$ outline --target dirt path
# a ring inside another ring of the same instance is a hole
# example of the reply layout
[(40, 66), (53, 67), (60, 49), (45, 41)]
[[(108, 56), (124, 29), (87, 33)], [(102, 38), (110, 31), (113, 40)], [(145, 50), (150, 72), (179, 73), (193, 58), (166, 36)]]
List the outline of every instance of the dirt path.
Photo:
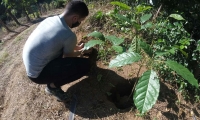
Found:
[[(23, 47), (26, 40), (29, 35), (34, 29), (37, 25), (37, 23), (20, 34), (13, 40), (9, 40), (3, 50), (4, 51), (8, 52), (8, 56), (5, 60), (0, 69), (1, 77), (1, 91), (1, 120), (21, 120), (19, 119), (29, 120), (38, 119), (36, 120), (53, 119), (64, 119), (68, 118), (69, 111), (67, 104), (66, 106), (62, 103), (57, 102), (52, 96), (49, 96), (44, 93), (44, 88), (45, 86), (32, 83), (26, 76), (24, 66), (22, 62), (22, 58), (21, 56)], [(79, 101), (77, 109), (77, 114), (80, 115), (76, 119), (91, 118), (98, 118), (107, 117), (107, 119), (114, 118), (112, 119), (123, 117), (119, 114), (118, 116), (118, 111), (115, 106), (108, 101), (104, 93), (100, 90), (96, 88), (94, 90), (94, 86), (98, 86), (101, 89), (108, 87), (108, 86), (101, 87), (104, 83), (98, 83), (94, 78), (85, 77), (80, 80), (76, 81), (70, 84), (63, 87), (65, 89), (69, 89), (72, 91), (79, 89), (81, 92), (79, 97)], [(101, 71), (101, 74), (106, 74), (109, 72), (111, 72), (120, 78), (124, 79), (119, 76), (111, 71), (106, 70), (108, 69), (99, 68), (98, 72)]]

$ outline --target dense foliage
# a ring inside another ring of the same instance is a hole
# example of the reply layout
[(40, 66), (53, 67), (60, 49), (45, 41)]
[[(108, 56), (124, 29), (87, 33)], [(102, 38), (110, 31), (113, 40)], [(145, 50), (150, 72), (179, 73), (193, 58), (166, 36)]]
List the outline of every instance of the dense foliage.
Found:
[[(101, 11), (99, 11), (94, 15), (92, 19), (96, 19), (95, 23), (96, 22), (104, 20), (114, 29), (122, 35), (122, 37), (117, 37), (117, 34), (107, 35), (109, 34), (103, 35), (102, 33), (95, 31), (87, 36), (92, 36), (96, 39), (90, 41), (86, 44), (85, 49), (89, 49), (89, 48), (97, 45), (99, 52), (100, 58), (107, 58), (102, 60), (110, 61), (109, 67), (120, 67), (125, 65), (129, 65), (135, 62), (139, 63), (140, 67), (145, 66), (148, 70), (144, 72), (142, 76), (136, 76), (140, 77), (135, 87), (133, 87), (133, 97), (134, 103), (138, 110), (143, 114), (149, 110), (155, 103), (157, 99), (159, 92), (160, 86), (159, 81), (162, 79), (167, 82), (169, 81), (172, 85), (174, 84), (178, 85), (180, 91), (198, 91), (199, 93), (198, 75), (194, 75), (199, 67), (199, 62), (195, 69), (191, 64), (192, 63), (200, 61), (199, 54), (199, 40), (192, 37), (193, 33), (190, 33), (187, 29), (187, 25), (190, 24), (186, 18), (174, 11), (174, 12), (169, 14), (166, 10), (161, 11), (162, 5), (160, 5), (158, 9), (155, 4), (155, 6), (144, 4), (130, 4), (133, 6), (128, 6), (129, 4), (121, 3), (123, 2), (114, 1), (110, 3), (115, 6), (114, 10), (104, 13)], [(125, 37), (131, 40), (130, 44), (126, 44), (126, 42)], [(197, 93), (190, 95), (198, 95)], [(114, 55), (116, 58), (112, 59)], [(138, 72), (139, 74), (140, 68)]]

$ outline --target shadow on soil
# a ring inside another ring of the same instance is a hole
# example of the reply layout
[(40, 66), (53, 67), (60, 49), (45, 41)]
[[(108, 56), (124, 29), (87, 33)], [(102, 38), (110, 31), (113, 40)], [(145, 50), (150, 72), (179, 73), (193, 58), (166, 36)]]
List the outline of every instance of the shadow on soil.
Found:
[(164, 83), (160, 82), (160, 93), (158, 99), (158, 101), (162, 102), (166, 102), (168, 103), (166, 107), (168, 107), (166, 108), (170, 110), (168, 112), (167, 110), (164, 112), (162, 112), (162, 116), (163, 114), (166, 118), (171, 119), (178, 119), (178, 118), (177, 114), (172, 113), (171, 114), (170, 109), (176, 113), (178, 113), (179, 109), (176, 103), (176, 102), (178, 99), (174, 90), (168, 88)]
[[(93, 50), (90, 59), (93, 64), (92, 67), (93, 65), (91, 72), (88, 77), (87, 77), (69, 88), (68, 88), (67, 92), (71, 94), (71, 95), (75, 94), (77, 98), (77, 104), (75, 114), (76, 114), (84, 118), (88, 118), (95, 119), (101, 118), (113, 115), (119, 113), (128, 112), (133, 107), (133, 103), (132, 96), (128, 99), (132, 89), (132, 83), (134, 82), (131, 82), (116, 74), (114, 71), (97, 67), (96, 64), (97, 59), (96, 58), (97, 54), (97, 50)], [(71, 108), (71, 106), (73, 102), (73, 100), (69, 103), (71, 104), (66, 104), (66, 108)], [(73, 109), (69, 111), (73, 112)]]
[[(128, 112), (132, 109), (136, 109), (135, 105), (134, 107), (132, 96), (131, 95), (129, 99), (129, 96), (132, 90), (132, 86), (133, 86), (136, 80), (136, 77), (131, 80), (127, 80), (124, 78), (115, 73), (114, 71), (97, 67), (96, 66), (96, 62), (97, 60), (95, 55), (91, 55), (92, 57), (91, 61), (93, 61), (93, 66), (91, 75), (88, 77), (82, 80), (69, 88), (67, 92), (73, 94), (77, 95), (77, 104), (75, 114), (76, 114), (84, 118), (97, 119), (110, 116), (115, 114)], [(158, 100), (162, 102), (167, 101), (168, 105), (167, 104), (167, 108), (172, 109), (177, 113), (178, 113), (178, 108), (176, 104), (177, 97), (174, 91), (169, 89), (165, 84), (161, 83), (161, 87), (160, 94)], [(165, 118), (172, 119), (178, 119), (177, 115), (168, 111), (170, 112), (164, 112), (161, 114), (167, 117)], [(66, 108), (70, 108), (73, 100), (72, 100), (70, 104), (66, 104)], [(73, 112), (72, 109), (71, 112)]]

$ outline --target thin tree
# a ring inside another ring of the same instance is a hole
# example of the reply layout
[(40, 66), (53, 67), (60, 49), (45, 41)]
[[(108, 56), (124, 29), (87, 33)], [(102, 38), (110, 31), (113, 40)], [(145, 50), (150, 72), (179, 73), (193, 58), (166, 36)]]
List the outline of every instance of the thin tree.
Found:
[(12, 14), (11, 9), (8, 8), (6, 11), (11, 18), (15, 21), (17, 25), (21, 25), (15, 16)]
[(21, 25), (15, 16), (12, 14), (11, 9), (15, 8), (13, 7), (15, 4), (15, 2), (12, 2), (8, 0), (2, 0), (2, 2), (4, 5), (6, 9), (6, 14), (7, 12), (9, 16), (15, 21), (17, 25)]
[(7, 32), (11, 32), (13, 31), (9, 29), (4, 22), (0, 19), (0, 25), (5, 28)]

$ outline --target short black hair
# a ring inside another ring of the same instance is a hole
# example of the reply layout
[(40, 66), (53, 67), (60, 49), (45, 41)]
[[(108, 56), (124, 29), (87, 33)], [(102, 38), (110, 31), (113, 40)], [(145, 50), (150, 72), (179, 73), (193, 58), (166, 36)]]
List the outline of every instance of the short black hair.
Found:
[(73, 14), (77, 14), (82, 18), (86, 17), (87, 15), (88, 17), (89, 11), (87, 5), (81, 0), (71, 0), (66, 6), (66, 10), (68, 11), (67, 14), (69, 15)]

